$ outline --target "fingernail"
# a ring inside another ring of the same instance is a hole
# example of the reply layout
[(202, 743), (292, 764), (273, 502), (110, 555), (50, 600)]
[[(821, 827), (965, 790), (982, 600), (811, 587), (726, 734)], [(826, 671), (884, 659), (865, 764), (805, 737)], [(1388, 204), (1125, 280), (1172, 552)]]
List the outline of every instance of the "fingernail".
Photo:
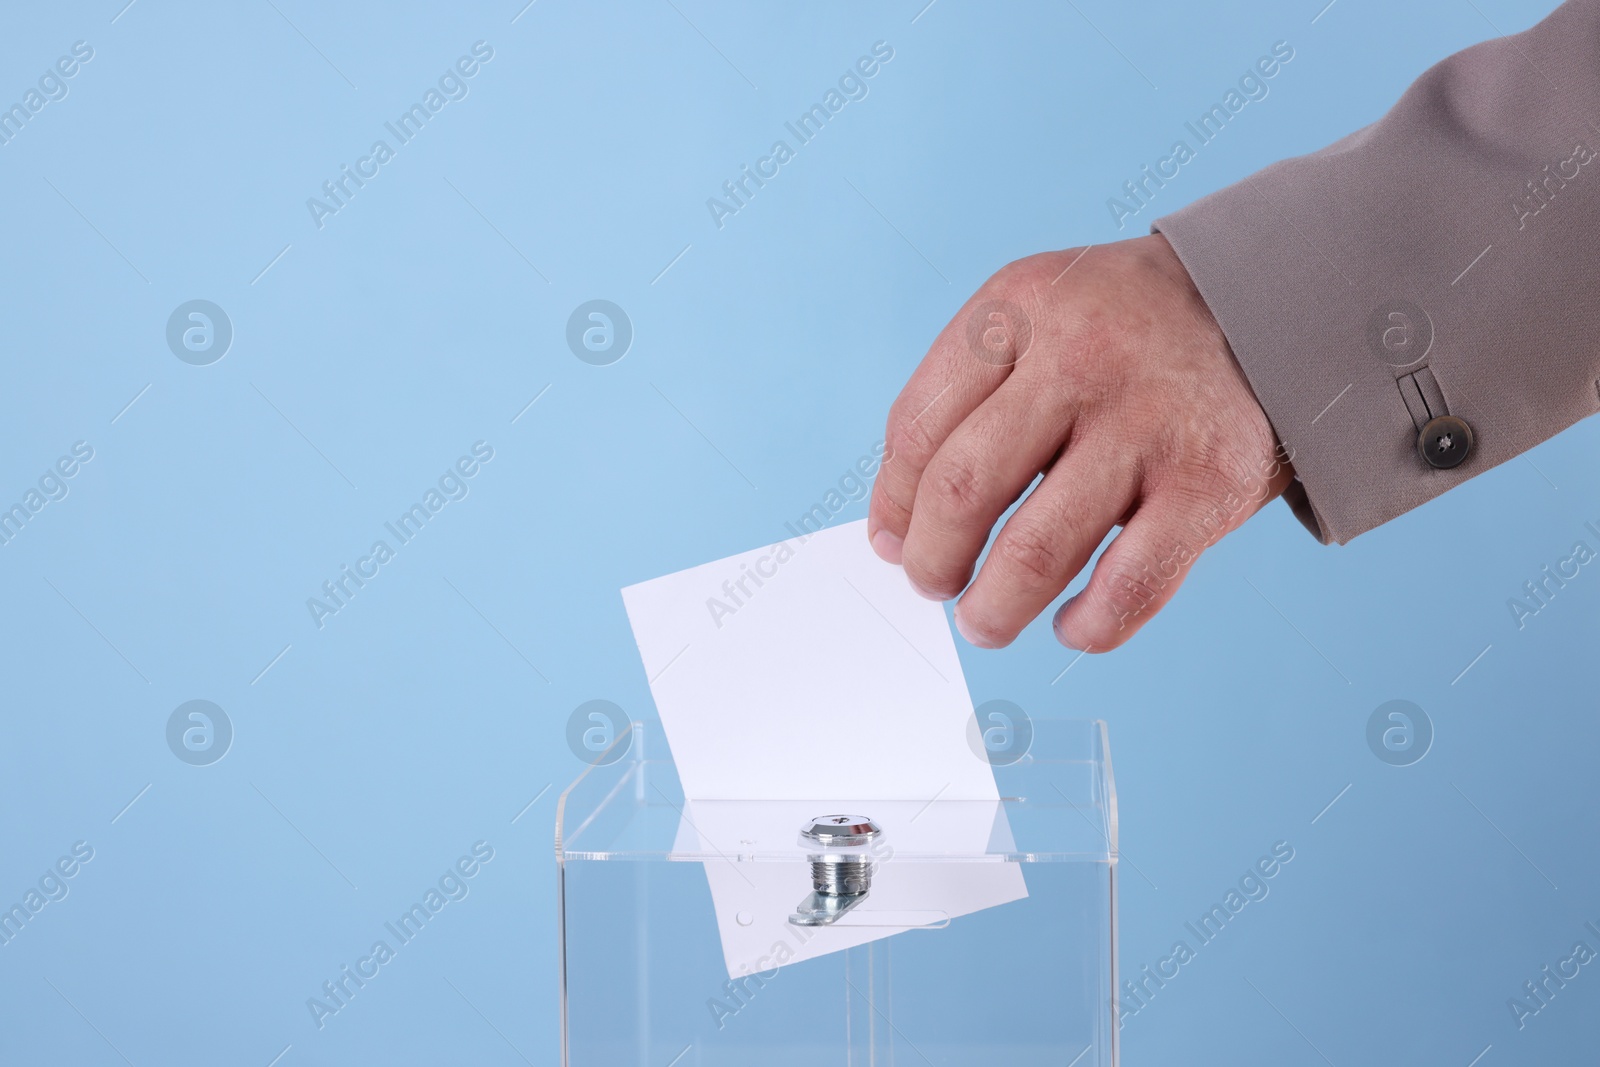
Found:
[(903, 546), (903, 539), (886, 529), (881, 529), (871, 535), (870, 542), (876, 554), (886, 561), (897, 565), (902, 562)]
[(1084, 651), (1078, 645), (1069, 640), (1062, 627), (1062, 622), (1070, 607), (1081, 593), (1066, 600), (1055, 612), (1052, 619), (1052, 629), (1059, 643), (1065, 647), (1074, 651)]
[(968, 628), (963, 618), (959, 605), (954, 612), (954, 620), (957, 630), (968, 643), (979, 648), (992, 649), (998, 646), (975, 635)]

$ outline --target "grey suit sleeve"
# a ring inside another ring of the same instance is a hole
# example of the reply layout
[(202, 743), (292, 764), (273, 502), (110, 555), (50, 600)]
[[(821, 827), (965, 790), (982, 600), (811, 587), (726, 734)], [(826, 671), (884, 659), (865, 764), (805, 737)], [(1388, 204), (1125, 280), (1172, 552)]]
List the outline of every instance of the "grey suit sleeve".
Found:
[(1227, 337), (1298, 474), (1286, 497), (1300, 519), (1323, 541), (1344, 542), (1523, 452), (1600, 408), (1600, 89), (1600, 0), (1571, 0), (1529, 31), (1471, 47), (1428, 70), (1382, 120), (1312, 155), (1283, 161), (1155, 222), (1185, 265)]

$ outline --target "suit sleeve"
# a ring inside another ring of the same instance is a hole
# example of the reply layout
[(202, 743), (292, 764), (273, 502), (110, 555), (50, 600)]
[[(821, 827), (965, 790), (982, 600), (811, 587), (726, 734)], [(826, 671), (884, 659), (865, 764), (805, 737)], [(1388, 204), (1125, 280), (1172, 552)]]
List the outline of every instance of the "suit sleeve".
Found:
[(1382, 120), (1314, 154), (1281, 162), (1157, 221), (1214, 314), (1298, 473), (1286, 497), (1297, 515), (1323, 542), (1344, 542), (1529, 449), (1600, 408), (1600, 0), (1570, 0), (1531, 30), (1472, 47), (1429, 69)]

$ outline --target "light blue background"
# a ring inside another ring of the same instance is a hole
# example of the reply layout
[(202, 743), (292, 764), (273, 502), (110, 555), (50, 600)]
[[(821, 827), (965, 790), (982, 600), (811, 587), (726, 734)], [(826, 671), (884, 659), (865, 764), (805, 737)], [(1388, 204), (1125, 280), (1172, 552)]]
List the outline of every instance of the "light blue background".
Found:
[[(1548, 4), (1457, 0), (1318, 3), (977, 4), (967, 0), (769, 5), (657, 0), (612, 4), (339, 5), (101, 0), (11, 8), (0, 41), (0, 101), (13, 101), (79, 39), (96, 55), (0, 154), (5, 213), (0, 499), (10, 504), (79, 439), (95, 456), (1, 553), (0, 903), (13, 902), (79, 839), (96, 855), (0, 953), (0, 1061), (86, 1064), (553, 1063), (557, 1033), (552, 802), (581, 765), (564, 742), (568, 713), (594, 697), (649, 715), (649, 695), (618, 596), (620, 586), (777, 539), (880, 437), (887, 407), (939, 328), (991, 271), (1024, 254), (1141, 233), (1151, 217), (1373, 120), (1431, 63), (1478, 40), (1531, 25)], [(1505, 1002), (1600, 920), (1593, 666), (1600, 578), (1586, 570), (1519, 632), (1505, 602), (1600, 520), (1599, 425), (1583, 425), (1345, 548), (1320, 548), (1278, 503), (1203, 558), (1181, 596), (1125, 650), (1076, 662), (1038, 621), (1006, 652), (961, 651), (974, 698), (1110, 721), (1125, 846), (1120, 921), (1125, 972), (1154, 961), (1277, 840), (1297, 858), (1125, 1028), (1126, 1063), (1545, 1064), (1592, 1056), (1600, 974), (1589, 967), (1520, 1032)], [(1279, 39), (1298, 54), (1247, 110), (1121, 234), (1104, 203)], [(319, 1032), (304, 1002), (478, 840), (496, 855), (421, 936)], [(828, 128), (719, 231), (704, 204), (879, 39), (896, 55)], [(479, 39), (495, 58), (321, 231), (304, 204)], [(321, 630), (304, 604), (480, 439), (495, 459)], [(580, 363), (563, 341), (568, 313), (592, 297), (620, 303), (637, 330), (628, 356), (606, 368)], [(180, 363), (163, 339), (170, 311), (196, 297), (225, 307), (236, 330), (231, 352), (208, 368)], [(237, 731), (226, 759), (204, 768), (176, 760), (163, 734), (173, 708), (197, 697), (223, 706)], [(1393, 697), (1422, 704), (1438, 735), (1421, 763), (1393, 768), (1367, 749), (1367, 716)]]

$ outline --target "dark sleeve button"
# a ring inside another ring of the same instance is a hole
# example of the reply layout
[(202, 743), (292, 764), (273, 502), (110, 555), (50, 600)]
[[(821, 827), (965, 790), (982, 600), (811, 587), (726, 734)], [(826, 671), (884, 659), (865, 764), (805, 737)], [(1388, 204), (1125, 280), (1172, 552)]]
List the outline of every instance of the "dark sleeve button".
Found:
[(1445, 415), (1431, 419), (1420, 431), (1417, 446), (1420, 454), (1429, 465), (1438, 469), (1449, 469), (1457, 466), (1467, 459), (1474, 443), (1473, 431), (1467, 422), (1457, 416)]

